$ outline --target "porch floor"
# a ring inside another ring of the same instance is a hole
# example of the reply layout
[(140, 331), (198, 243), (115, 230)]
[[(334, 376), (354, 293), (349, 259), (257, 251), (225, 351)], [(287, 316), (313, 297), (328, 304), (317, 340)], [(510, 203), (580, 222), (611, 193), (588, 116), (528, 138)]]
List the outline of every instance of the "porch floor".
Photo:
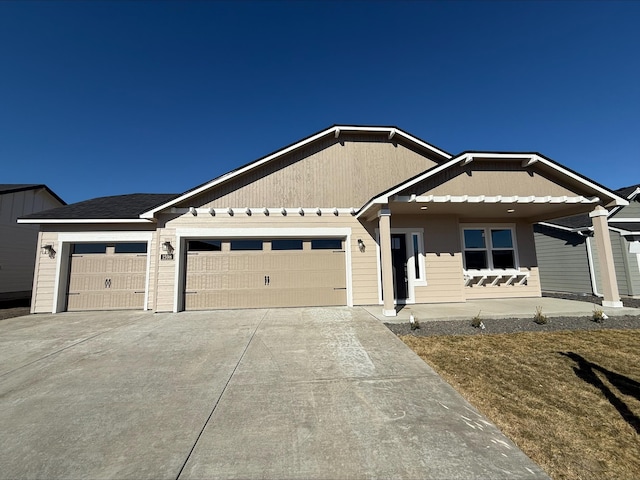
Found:
[(384, 323), (402, 323), (407, 322), (411, 313), (421, 322), (441, 320), (470, 320), (480, 312), (482, 318), (533, 318), (537, 307), (541, 307), (543, 314), (549, 317), (573, 316), (577, 317), (586, 316), (591, 316), (595, 307), (602, 310), (609, 316), (634, 315), (640, 315), (640, 308), (623, 307), (619, 308), (611, 308), (586, 302), (547, 297), (533, 298), (486, 299), (455, 303), (415, 304), (396, 307), (397, 317), (385, 317), (382, 313), (382, 305), (374, 305), (361, 307)]

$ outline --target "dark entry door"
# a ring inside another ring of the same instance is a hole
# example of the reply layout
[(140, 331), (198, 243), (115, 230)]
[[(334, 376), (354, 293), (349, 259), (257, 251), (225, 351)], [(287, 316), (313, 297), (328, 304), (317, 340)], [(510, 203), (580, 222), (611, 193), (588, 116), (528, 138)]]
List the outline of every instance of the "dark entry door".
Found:
[(407, 251), (405, 238), (405, 234), (391, 234), (392, 258), (393, 269), (395, 298), (397, 300), (406, 300), (408, 296), (407, 256)]

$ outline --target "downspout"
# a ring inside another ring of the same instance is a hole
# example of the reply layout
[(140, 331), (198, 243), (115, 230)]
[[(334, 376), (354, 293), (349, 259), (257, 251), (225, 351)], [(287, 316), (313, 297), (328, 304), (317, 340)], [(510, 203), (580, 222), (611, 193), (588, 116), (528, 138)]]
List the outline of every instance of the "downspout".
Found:
[(593, 259), (592, 249), (590, 241), (591, 237), (587, 235), (585, 236), (586, 240), (587, 256), (591, 282), (592, 288), (594, 295), (600, 297), (604, 296), (598, 292)]

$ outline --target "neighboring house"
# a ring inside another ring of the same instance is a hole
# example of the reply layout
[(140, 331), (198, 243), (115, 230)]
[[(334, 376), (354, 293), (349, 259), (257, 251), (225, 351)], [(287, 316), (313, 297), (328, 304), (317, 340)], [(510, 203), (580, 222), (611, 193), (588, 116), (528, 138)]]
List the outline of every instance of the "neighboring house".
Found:
[(39, 184), (0, 184), (0, 300), (21, 300), (30, 298), (34, 276), (34, 266), (38, 234), (38, 225), (18, 225), (16, 221), (18, 217), (67, 204), (45, 185)]
[[(542, 289), (547, 291), (602, 295), (602, 278), (598, 257), (599, 250), (593, 237), (593, 225), (588, 215), (583, 214), (537, 224), (534, 228)], [(621, 295), (640, 298), (640, 184), (616, 190), (616, 193), (629, 201), (629, 205), (613, 208), (608, 215), (609, 231), (618, 289)]]
[[(32, 312), (132, 308), (157, 312), (233, 308), (381, 304), (384, 315), (396, 315), (396, 304), (462, 302), (469, 299), (542, 296), (533, 236), (533, 223), (588, 212), (598, 216), (597, 231), (606, 229), (606, 209), (628, 204), (621, 196), (537, 153), (465, 152), (454, 156), (395, 127), (333, 126), (179, 195), (138, 195), (100, 198), (24, 217), (20, 222), (41, 224), (40, 242), (52, 252), (38, 256)], [(616, 292), (608, 287), (605, 304), (621, 306)], [(601, 257), (605, 268), (612, 259), (605, 255)]]

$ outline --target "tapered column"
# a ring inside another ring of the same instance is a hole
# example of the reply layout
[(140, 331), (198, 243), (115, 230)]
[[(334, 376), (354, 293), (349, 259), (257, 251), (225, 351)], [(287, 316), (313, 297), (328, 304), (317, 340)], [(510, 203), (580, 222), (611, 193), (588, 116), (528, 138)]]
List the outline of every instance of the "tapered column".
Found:
[(623, 305), (620, 299), (617, 283), (612, 249), (607, 220), (607, 210), (601, 206), (597, 206), (589, 215), (592, 221), (598, 254), (604, 298), (601, 305), (608, 307), (622, 307)]
[(396, 316), (396, 312), (394, 303), (393, 268), (392, 263), (390, 218), (391, 212), (386, 204), (378, 213), (379, 221), (379, 228), (381, 259), (382, 290), (383, 306), (383, 316)]

